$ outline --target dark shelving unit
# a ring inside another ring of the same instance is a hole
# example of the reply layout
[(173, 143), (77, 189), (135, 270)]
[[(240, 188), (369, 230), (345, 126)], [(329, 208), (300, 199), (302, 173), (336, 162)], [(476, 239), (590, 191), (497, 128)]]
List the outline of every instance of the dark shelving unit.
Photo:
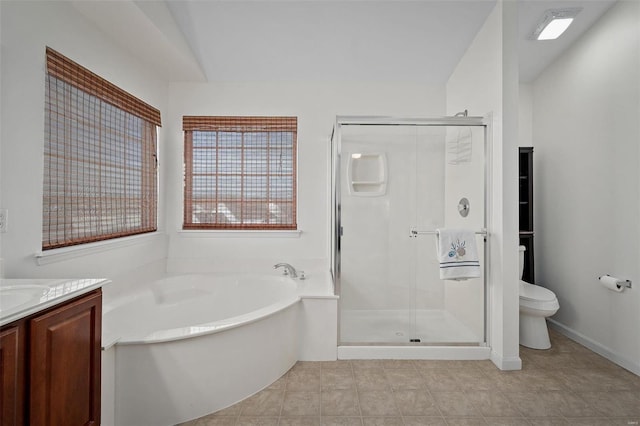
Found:
[(533, 147), (519, 147), (519, 235), (520, 245), (526, 246), (524, 265), (523, 280), (530, 283), (534, 283), (534, 232), (533, 209)]

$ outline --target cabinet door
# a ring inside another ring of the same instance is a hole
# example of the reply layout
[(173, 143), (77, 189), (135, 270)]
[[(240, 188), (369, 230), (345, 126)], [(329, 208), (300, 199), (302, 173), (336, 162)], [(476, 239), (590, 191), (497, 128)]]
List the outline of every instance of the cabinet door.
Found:
[(24, 324), (20, 323), (15, 326), (10, 326), (4, 329), (0, 333), (0, 380), (1, 384), (0, 403), (0, 424), (3, 426), (19, 426), (24, 424), (23, 416), (24, 414), (24, 359), (25, 355), (24, 346), (25, 341), (24, 334), (25, 329)]
[(100, 418), (101, 292), (97, 291), (31, 320), (30, 347), (30, 426), (47, 425), (100, 425)]

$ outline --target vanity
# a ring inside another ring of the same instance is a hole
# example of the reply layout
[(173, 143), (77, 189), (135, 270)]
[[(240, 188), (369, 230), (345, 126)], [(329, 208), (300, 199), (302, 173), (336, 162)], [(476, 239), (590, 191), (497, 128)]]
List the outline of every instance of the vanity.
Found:
[(110, 281), (103, 279), (56, 280), (46, 279), (1, 279), (0, 285), (0, 426), (29, 425), (100, 425), (100, 402), (102, 287)]

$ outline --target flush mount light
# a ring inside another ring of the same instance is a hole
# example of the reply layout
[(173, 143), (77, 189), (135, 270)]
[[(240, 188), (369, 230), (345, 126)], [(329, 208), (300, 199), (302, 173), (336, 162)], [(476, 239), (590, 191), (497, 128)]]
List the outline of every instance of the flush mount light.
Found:
[(546, 11), (536, 27), (536, 28), (532, 35), (532, 39), (537, 40), (552, 40), (558, 38), (569, 26), (575, 17), (583, 8), (566, 8), (564, 9), (551, 9)]

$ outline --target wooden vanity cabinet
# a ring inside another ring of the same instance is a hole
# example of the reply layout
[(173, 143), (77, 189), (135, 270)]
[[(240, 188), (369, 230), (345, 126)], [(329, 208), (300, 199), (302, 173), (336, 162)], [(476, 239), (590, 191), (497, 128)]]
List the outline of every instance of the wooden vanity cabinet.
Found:
[(1, 385), (0, 392), (0, 423), (2, 426), (9, 425), (20, 425), (25, 424), (24, 417), (24, 402), (25, 344), (25, 327), (22, 320), (12, 325), (2, 328), (0, 332), (0, 379)]
[[(101, 290), (98, 289), (12, 324), (2, 329), (2, 336), (10, 336), (11, 329), (25, 330), (24, 335), (25, 342), (23, 353), (16, 356), (25, 367), (23, 375), (16, 373), (22, 383), (27, 385), (17, 391), (23, 395), (22, 416), (15, 416), (16, 421), (4, 417), (5, 401), (8, 395), (3, 392), (1, 396), (3, 408), (2, 426), (27, 424), (31, 426), (48, 425), (100, 425), (101, 325)], [(5, 347), (3, 339), (3, 352)]]

